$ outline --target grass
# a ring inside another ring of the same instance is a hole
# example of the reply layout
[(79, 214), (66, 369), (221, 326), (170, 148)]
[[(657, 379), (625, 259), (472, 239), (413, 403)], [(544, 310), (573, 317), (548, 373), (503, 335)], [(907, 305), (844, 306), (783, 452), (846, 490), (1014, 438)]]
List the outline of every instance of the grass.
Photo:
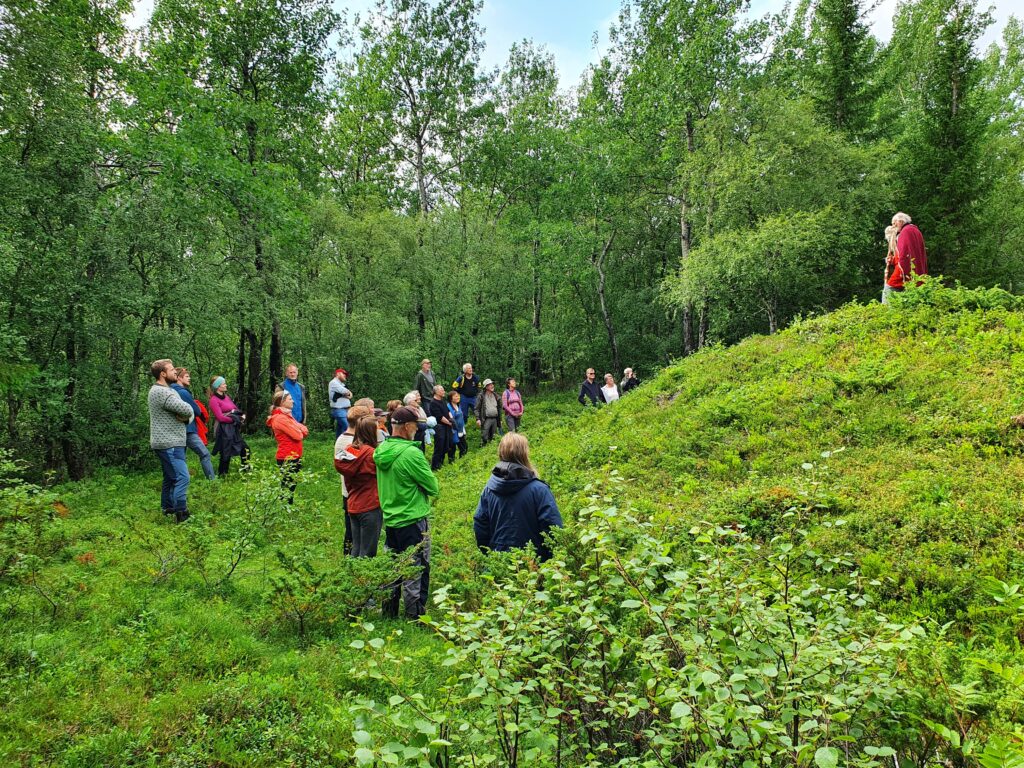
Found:
[[(823, 552), (851, 554), (879, 608), (896, 617), (950, 625), (944, 635), (932, 632), (933, 659), (950, 685), (978, 683), (983, 676), (965, 660), (979, 654), (1019, 669), (1024, 613), (993, 598), (994, 584), (1024, 581), (1024, 436), (1009, 420), (1024, 409), (1024, 317), (1016, 299), (997, 292), (960, 292), (931, 287), (899, 307), (852, 305), (770, 337), (754, 337), (732, 348), (711, 348), (665, 369), (613, 406), (581, 413), (573, 392), (527, 399), (524, 426), (539, 473), (550, 483), (567, 520), (598, 497), (627, 507), (671, 536), (700, 520), (741, 527), (764, 541), (797, 523), (809, 530), (812, 543)], [(444, 643), (425, 627), (355, 615), (325, 599), (310, 630), (301, 637), (274, 607), (275, 550), (306, 556), (318, 572), (338, 571), (343, 533), (340, 496), (326, 426), (308, 441), (297, 505), (264, 535), (228, 582), (213, 588), (184, 559), (187, 552), (203, 546), (219, 574), (239, 533), (239, 511), (259, 501), (255, 488), (237, 475), (209, 485), (193, 464), (192, 522), (175, 528), (159, 512), (159, 472), (124, 474), (112, 471), (58, 490), (36, 549), (43, 561), (34, 590), (22, 579), (5, 578), (0, 617), (0, 763), (7, 765), (317, 766), (346, 764), (353, 724), (348, 708), (356, 696), (388, 699), (387, 687), (354, 674), (366, 657), (348, 643), (362, 632), (351, 625), (368, 618), (386, 633), (399, 628), (392, 652), (409, 658), (401, 683), (428, 695), (441, 684)], [(486, 560), (476, 551), (470, 521), (496, 452), (474, 444), (469, 456), (439, 473), (442, 492), (435, 505), (432, 585), (448, 584), (471, 605), (487, 600)], [(995, 729), (1017, 717), (993, 696), (978, 695), (976, 717)], [(259, 462), (272, 464), (273, 446), (267, 438), (252, 441)]]

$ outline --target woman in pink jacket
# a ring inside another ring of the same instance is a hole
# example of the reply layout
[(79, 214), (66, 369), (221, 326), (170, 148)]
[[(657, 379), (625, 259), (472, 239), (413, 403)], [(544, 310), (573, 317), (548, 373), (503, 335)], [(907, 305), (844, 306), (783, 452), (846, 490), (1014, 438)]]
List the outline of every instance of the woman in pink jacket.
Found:
[(502, 396), (502, 407), (505, 414), (506, 423), (510, 432), (518, 432), (524, 408), (521, 394), (517, 388), (517, 381), (513, 378), (508, 378), (506, 382), (506, 389)]
[(241, 429), (245, 422), (245, 416), (227, 394), (227, 386), (223, 376), (214, 376), (211, 380), (209, 394), (210, 410), (216, 422), (216, 434), (212, 454), (219, 454), (218, 476), (223, 477), (228, 474), (231, 457), (239, 456), (243, 470), (248, 468), (249, 448), (242, 436)]

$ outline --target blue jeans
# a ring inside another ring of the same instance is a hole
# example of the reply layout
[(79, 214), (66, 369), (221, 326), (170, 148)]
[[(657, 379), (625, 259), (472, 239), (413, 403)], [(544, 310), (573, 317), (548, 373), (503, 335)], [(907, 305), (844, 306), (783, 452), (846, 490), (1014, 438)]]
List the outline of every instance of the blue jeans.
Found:
[(459, 407), (466, 425), (469, 425), (470, 421), (476, 417), (471, 417), (476, 404), (476, 397), (470, 397), (462, 396), (460, 399)]
[(904, 290), (903, 288), (895, 289), (886, 284), (883, 287), (881, 302), (883, 304), (889, 304), (891, 298), (893, 294), (901, 292)]
[(185, 446), (154, 450), (160, 461), (163, 473), (163, 480), (161, 494), (161, 504), (163, 510), (187, 511), (187, 490), (190, 482), (190, 478), (185, 457)]
[(215, 479), (215, 475), (212, 463), (211, 455), (207, 447), (202, 441), (197, 433), (188, 433), (186, 440), (186, 447), (198, 455), (205, 477), (209, 480)]
[(335, 438), (339, 437), (342, 433), (346, 431), (348, 427), (348, 420), (347, 418), (348, 408), (331, 408), (331, 415), (335, 423)]

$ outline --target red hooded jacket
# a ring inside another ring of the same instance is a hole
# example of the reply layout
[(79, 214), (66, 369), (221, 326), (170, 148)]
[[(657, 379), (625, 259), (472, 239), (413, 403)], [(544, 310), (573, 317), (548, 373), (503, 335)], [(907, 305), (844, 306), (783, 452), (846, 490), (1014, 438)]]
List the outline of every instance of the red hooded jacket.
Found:
[(344, 476), (348, 497), (347, 509), (349, 514), (357, 514), (372, 511), (380, 508), (377, 483), (376, 467), (374, 457), (375, 446), (363, 445), (359, 446), (351, 445), (334, 461), (337, 471)]
[[(901, 229), (897, 239), (897, 255), (894, 261), (891, 275), (887, 282), (890, 287), (898, 289), (903, 288), (912, 275), (928, 275), (927, 255), (923, 236), (918, 227), (908, 222)], [(916, 282), (917, 286), (921, 284), (921, 280)]]

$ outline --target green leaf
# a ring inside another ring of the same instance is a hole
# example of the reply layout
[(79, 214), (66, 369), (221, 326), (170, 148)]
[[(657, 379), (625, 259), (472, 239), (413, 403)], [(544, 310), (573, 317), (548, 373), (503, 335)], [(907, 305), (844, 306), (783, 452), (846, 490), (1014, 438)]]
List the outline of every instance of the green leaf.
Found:
[(374, 754), (371, 750), (364, 748), (355, 749), (354, 757), (359, 765), (371, 765), (374, 761)]
[(363, 746), (369, 746), (372, 742), (372, 735), (368, 732), (364, 730), (358, 730), (353, 733), (353, 739), (356, 744)]
[(423, 719), (419, 719), (414, 722), (414, 725), (418, 732), (430, 736), (436, 735), (437, 726), (431, 722)]
[(711, 670), (706, 670), (701, 673), (701, 679), (705, 686), (705, 687), (710, 688), (718, 682), (722, 678), (719, 674)]
[(864, 748), (864, 752), (869, 755), (879, 757), (891, 757), (896, 755), (895, 750), (890, 747), (882, 747), (866, 746)]
[(692, 708), (684, 702), (677, 702), (672, 705), (671, 712), (671, 717), (674, 719), (682, 719), (690, 717), (692, 714)]
[(820, 768), (837, 768), (839, 757), (839, 751), (832, 747), (822, 747), (816, 750), (814, 757), (815, 764)]

